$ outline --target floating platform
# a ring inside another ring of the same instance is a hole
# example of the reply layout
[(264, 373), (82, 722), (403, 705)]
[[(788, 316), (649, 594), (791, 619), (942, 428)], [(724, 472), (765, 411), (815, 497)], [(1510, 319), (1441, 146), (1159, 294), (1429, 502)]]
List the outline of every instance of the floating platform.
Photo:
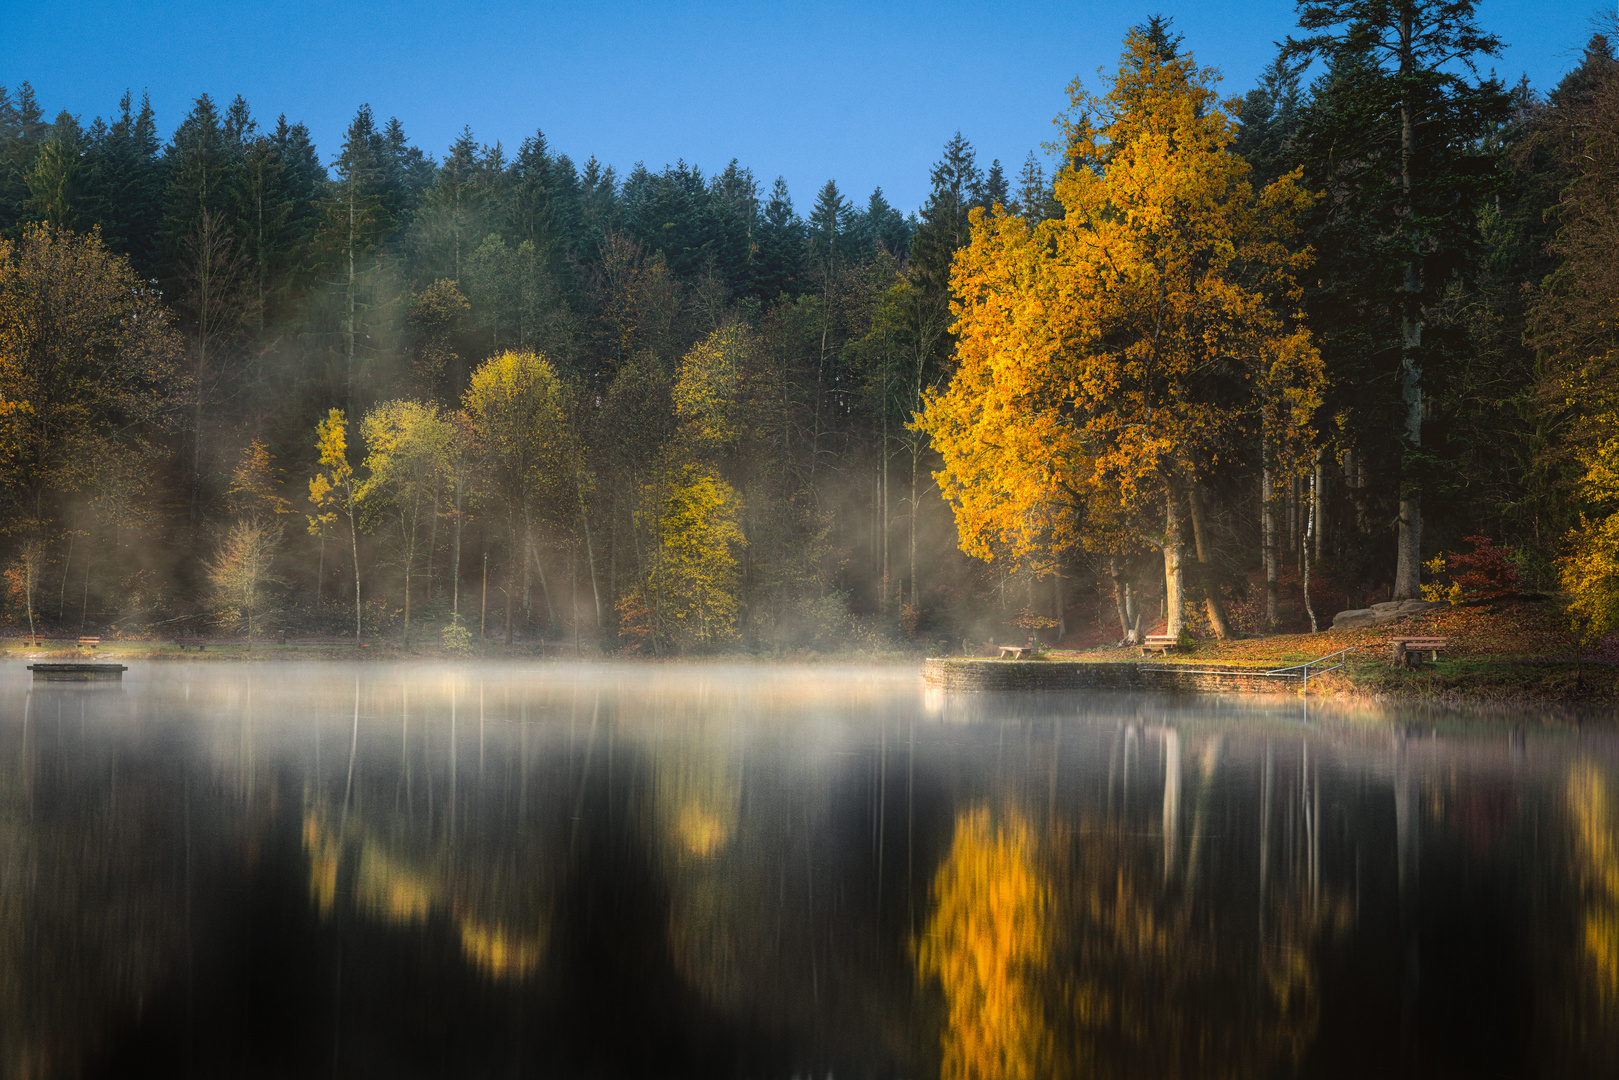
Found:
[(33, 671), (34, 681), (87, 681), (120, 680), (128, 666), (114, 663), (63, 663), (37, 663), (28, 665), (28, 670)]
[(1251, 668), (1158, 664), (1138, 662), (1089, 662), (1006, 660), (964, 658), (930, 658), (924, 661), (923, 676), (926, 685), (949, 691), (1056, 691), (1111, 690), (1137, 692), (1208, 694), (1297, 694), (1304, 685), (1302, 668), (1269, 671)]

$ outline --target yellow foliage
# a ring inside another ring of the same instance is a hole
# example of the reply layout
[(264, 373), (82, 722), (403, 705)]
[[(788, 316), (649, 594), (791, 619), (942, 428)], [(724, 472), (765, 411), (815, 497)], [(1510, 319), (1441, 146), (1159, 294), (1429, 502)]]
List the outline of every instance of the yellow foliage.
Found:
[(290, 512), (289, 502), (278, 494), (273, 458), (267, 446), (257, 437), (244, 449), (242, 457), (234, 471), (226, 494), (233, 513), (243, 517), (281, 514)]
[[(355, 495), (355, 473), (348, 460), (346, 419), (342, 409), (331, 408), (326, 419), (317, 424), (317, 448), (320, 471), (309, 481), (310, 501), (317, 509), (340, 508), (347, 512), (352, 508)], [(329, 512), (322, 515), (327, 521), (331, 516)]]
[(1596, 419), (1599, 429), (1611, 433), (1581, 457), (1587, 471), (1580, 485), (1580, 496), (1589, 503), (1609, 511), (1593, 518), (1582, 513), (1580, 523), (1569, 535), (1569, 554), (1560, 561), (1560, 584), (1570, 598), (1569, 610), (1577, 629), (1582, 629), (1590, 642), (1619, 630), (1619, 512), (1614, 511), (1619, 505), (1619, 414), (1609, 412)]
[[(463, 399), (480, 465), (490, 482), (488, 494), (506, 513), (509, 529), (515, 534), (520, 523), (538, 509), (540, 500), (570, 486), (567, 459), (569, 441), (563, 414), (564, 387), (548, 359), (534, 351), (506, 352), (484, 362), (473, 372)], [(514, 561), (520, 561), (521, 552), (513, 551)]]
[(941, 1075), (946, 1080), (1031, 1080), (1051, 1075), (1053, 1040), (1037, 985), (1052, 948), (1051, 886), (1038, 858), (1036, 837), (1027, 819), (1010, 809), (997, 817), (982, 805), (958, 814), (952, 846), (933, 881), (933, 910), (916, 950), (917, 973), (924, 980), (938, 979), (943, 989), (947, 1011)]
[(687, 439), (694, 446), (705, 448), (719, 447), (734, 442), (740, 434), (737, 407), (738, 388), (749, 351), (754, 347), (753, 336), (744, 324), (733, 323), (716, 330), (692, 348), (682, 360), (673, 392), (673, 402)]
[(1131, 33), (1117, 78), (1104, 98), (1071, 87), (1074, 111), (1066, 123), (1071, 161), (1054, 188), (1065, 216), (1035, 224), (1001, 210), (974, 212), (971, 244), (957, 254), (951, 276), (959, 339), (957, 372), (946, 392), (931, 396), (919, 421), (943, 456), (941, 490), (954, 506), (964, 551), (988, 560), (1000, 545), (1019, 555), (1077, 544), (1160, 501), (1178, 477), (1195, 477), (1219, 467), (1232, 444), (1262, 433), (1278, 458), (1297, 456), (1302, 431), (1320, 400), (1323, 375), (1320, 355), (1299, 322), (1297, 274), (1311, 259), (1296, 243), (1298, 217), (1311, 200), (1291, 174), (1255, 193), (1247, 164), (1230, 150), (1234, 123), (1215, 99), (1211, 73), (1195, 71), (1188, 57), (1160, 58), (1142, 35)]
[(642, 524), (652, 526), (656, 551), (644, 590), (655, 632), (670, 640), (708, 648), (734, 636), (740, 585), (738, 561), (733, 549), (747, 543), (739, 522), (741, 504), (734, 490), (714, 473), (694, 463), (668, 465), (658, 479), (643, 490)]
[(233, 524), (217, 556), (207, 567), (208, 580), (213, 590), (212, 600), (216, 618), (228, 628), (245, 627), (251, 645), (257, 616), (267, 608), (269, 587), (278, 583), (271, 570), (281, 539), (281, 526), (254, 519)]
[(1573, 768), (1567, 786), (1567, 804), (1574, 826), (1576, 876), (1584, 892), (1583, 941), (1591, 975), (1596, 986), (1598, 999), (1606, 1010), (1619, 1005), (1619, 831), (1616, 827), (1616, 809), (1602, 775), (1592, 764), (1584, 763)]
[(406, 927), (424, 924), (439, 911), (447, 910), (456, 930), (465, 959), (485, 975), (497, 980), (518, 980), (535, 972), (544, 956), (548, 922), (543, 916), (535, 929), (523, 929), (500, 920), (490, 920), (469, 911), (465, 904), (454, 898), (446, 880), (447, 864), (443, 858), (430, 859), (424, 867), (389, 853), (382, 844), (351, 823), (346, 833), (333, 829), (324, 810), (310, 808), (304, 814), (303, 845), (310, 862), (309, 886), (311, 899), (323, 921), (334, 913), (339, 891), (339, 874), (350, 842), (358, 848), (359, 859), (352, 886), (355, 908), (391, 926)]

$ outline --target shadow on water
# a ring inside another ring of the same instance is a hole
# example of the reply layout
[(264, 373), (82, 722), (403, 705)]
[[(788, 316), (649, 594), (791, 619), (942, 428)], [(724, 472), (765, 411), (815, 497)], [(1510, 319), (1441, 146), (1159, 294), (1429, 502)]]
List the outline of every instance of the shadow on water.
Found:
[(1265, 699), (1161, 699), (1123, 695), (935, 695), (906, 670), (858, 668), (207, 666), (133, 670), (122, 688), (30, 685), (21, 669), (0, 672), (0, 1074), (10, 1077), (169, 1076), (1344, 1076), (1610, 1076), (1619, 1057), (1619, 730), (1605, 717), (1388, 713)]

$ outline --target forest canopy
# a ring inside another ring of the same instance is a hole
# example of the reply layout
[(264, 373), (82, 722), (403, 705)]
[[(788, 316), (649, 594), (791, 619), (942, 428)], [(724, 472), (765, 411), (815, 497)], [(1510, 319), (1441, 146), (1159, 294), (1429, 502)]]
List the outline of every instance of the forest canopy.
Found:
[(1579, 627), (1595, 637), (1619, 629), (1614, 249), (1619, 62), (1602, 32), (1554, 88), (1482, 75), (1502, 48), (1467, 0), (1308, 1), (1256, 87), (1229, 101), (1169, 19), (1154, 15), (1128, 34), (1116, 72), (1071, 86), (1056, 140), (1009, 170), (957, 134), (945, 144), (915, 213), (828, 181), (804, 201), (742, 164), (613, 167), (559, 152), (538, 129), (513, 149), (464, 132), (439, 154), (413, 144), (400, 122), (361, 105), (337, 146), (317, 149), (305, 125), (202, 93), (167, 132), (149, 103), (126, 93), (105, 117), (47, 116), (29, 83), (0, 88), (0, 538), (12, 624), (77, 632), (261, 635), (270, 631), (459, 642), (472, 635), (652, 654), (937, 645), (1086, 629), (1110, 640), (1152, 630), (1224, 636), (1309, 625), (1347, 607), (1421, 595), (1448, 554), (1481, 540), (1529, 587), (1566, 592)]

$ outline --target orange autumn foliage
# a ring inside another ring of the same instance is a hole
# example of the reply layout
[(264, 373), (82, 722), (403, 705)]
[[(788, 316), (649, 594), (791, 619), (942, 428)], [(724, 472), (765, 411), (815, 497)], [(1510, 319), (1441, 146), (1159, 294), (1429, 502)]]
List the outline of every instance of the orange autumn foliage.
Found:
[(930, 398), (919, 421), (943, 456), (940, 488), (954, 506), (964, 552), (987, 559), (1002, 550), (1021, 558), (1082, 545), (1111, 546), (1122, 532), (1150, 535), (1167, 499), (1185, 484), (1227, 466), (1263, 437), (1275, 456), (1297, 455), (1324, 378), (1319, 355), (1300, 319), (1297, 274), (1311, 262), (1308, 250), (1296, 246), (1299, 216), (1311, 201), (1294, 173), (1255, 192), (1246, 162), (1232, 152), (1233, 120), (1215, 99), (1212, 72), (1196, 70), (1188, 56), (1161, 57), (1142, 34), (1131, 32), (1117, 77), (1102, 98), (1071, 87), (1072, 111), (1065, 120), (1069, 161), (1054, 187), (1063, 217), (1032, 223), (1004, 210), (974, 211), (972, 242), (956, 256), (952, 274), (959, 368), (947, 390)]

